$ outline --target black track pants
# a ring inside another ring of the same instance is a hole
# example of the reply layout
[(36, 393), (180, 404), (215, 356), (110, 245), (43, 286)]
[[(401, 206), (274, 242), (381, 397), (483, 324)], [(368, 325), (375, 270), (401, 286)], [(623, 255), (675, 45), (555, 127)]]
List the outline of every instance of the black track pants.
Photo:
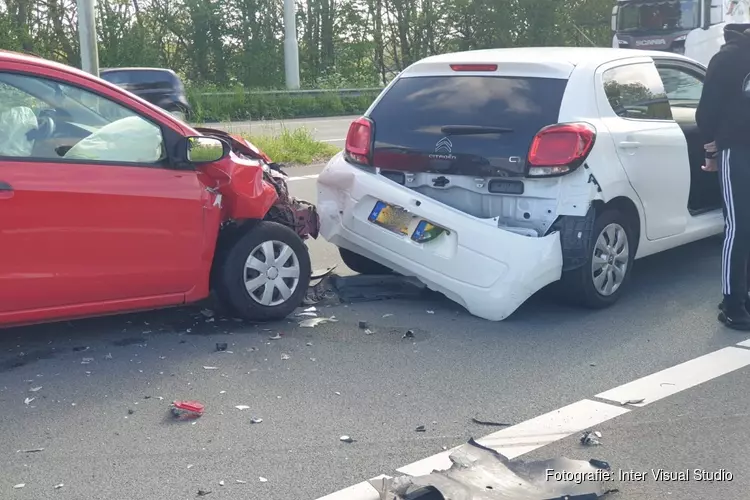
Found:
[(750, 147), (744, 148), (733, 148), (722, 151), (720, 157), (719, 171), (723, 197), (723, 206), (725, 225), (725, 234), (722, 257), (722, 288), (725, 299), (725, 303), (738, 306), (744, 304), (748, 299), (748, 262), (750, 258)]

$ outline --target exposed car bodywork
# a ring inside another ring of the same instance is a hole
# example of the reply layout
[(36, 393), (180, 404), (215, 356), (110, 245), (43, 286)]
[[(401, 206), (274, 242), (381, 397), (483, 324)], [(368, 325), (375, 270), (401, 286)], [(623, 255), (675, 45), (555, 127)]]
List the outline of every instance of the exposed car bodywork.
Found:
[[(226, 169), (221, 169), (217, 176), (220, 186), (216, 186), (225, 198), (225, 211), (223, 219), (262, 219), (280, 223), (295, 230), (302, 239), (318, 237), (320, 224), (319, 217), (315, 206), (307, 201), (300, 200), (290, 195), (286, 181), (287, 177), (280, 164), (275, 163), (262, 151), (246, 139), (219, 130), (207, 128), (195, 128), (202, 134), (221, 138), (230, 143), (233, 153), (241, 158), (242, 162), (236, 160)], [(243, 161), (252, 161), (252, 166), (261, 166), (261, 169), (242, 169)], [(231, 189), (228, 193), (222, 186), (229, 185), (232, 178)], [(255, 200), (262, 200), (259, 205)]]

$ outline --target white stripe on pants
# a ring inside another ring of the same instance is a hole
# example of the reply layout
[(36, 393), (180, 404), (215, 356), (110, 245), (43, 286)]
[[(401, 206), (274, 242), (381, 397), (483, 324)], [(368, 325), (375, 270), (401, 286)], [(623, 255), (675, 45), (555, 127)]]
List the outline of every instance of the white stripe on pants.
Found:
[(731, 259), (736, 231), (734, 203), (730, 173), (730, 162), (731, 150), (727, 150), (722, 151), (721, 160), (721, 176), (723, 196), (725, 207), (725, 235), (723, 247), (722, 262), (722, 289), (725, 296), (731, 295), (730, 277), (731, 273)]

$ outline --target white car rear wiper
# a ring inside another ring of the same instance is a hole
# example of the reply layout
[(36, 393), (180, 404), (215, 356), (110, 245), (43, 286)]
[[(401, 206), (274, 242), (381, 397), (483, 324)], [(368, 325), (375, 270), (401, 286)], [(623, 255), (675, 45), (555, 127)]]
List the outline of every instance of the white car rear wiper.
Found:
[(493, 134), (511, 133), (515, 131), (510, 128), (498, 127), (463, 125), (447, 125), (442, 127), (441, 128), (441, 132), (447, 135), (470, 135)]

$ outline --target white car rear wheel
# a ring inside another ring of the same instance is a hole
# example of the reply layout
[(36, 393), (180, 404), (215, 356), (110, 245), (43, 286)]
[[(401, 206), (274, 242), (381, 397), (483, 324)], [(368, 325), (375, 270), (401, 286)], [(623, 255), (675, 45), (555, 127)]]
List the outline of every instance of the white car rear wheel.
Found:
[(560, 290), (564, 299), (589, 308), (605, 308), (615, 303), (627, 287), (633, 266), (636, 243), (633, 231), (627, 219), (620, 211), (611, 209), (603, 211), (595, 220), (591, 247), (587, 261), (581, 267), (563, 273), (560, 285)]

